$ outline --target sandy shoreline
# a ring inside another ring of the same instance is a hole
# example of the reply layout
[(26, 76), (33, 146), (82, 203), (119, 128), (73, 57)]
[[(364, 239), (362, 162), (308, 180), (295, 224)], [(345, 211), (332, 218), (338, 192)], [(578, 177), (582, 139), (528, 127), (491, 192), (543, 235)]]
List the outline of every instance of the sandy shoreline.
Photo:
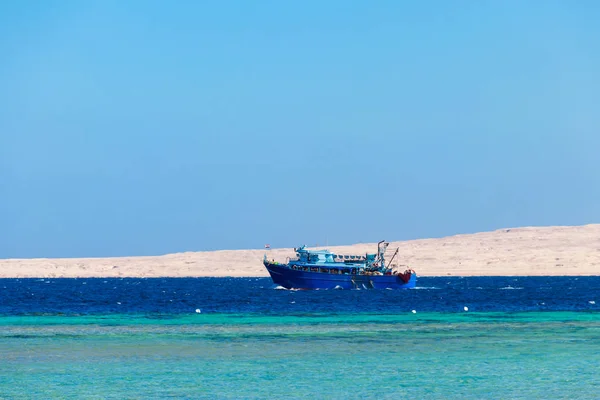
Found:
[[(481, 233), (460, 235), (433, 239), (424, 239), (390, 243), (390, 249), (400, 247), (399, 264), (411, 266), (419, 276), (584, 276), (600, 275), (600, 224), (593, 225), (513, 228)], [(114, 277), (264, 277), (269, 276), (262, 265), (263, 254), (267, 253), (269, 257), (281, 261), (293, 255), (293, 249), (228, 250), (207, 252), (190, 252), (144, 257), (33, 259), (0, 259), (0, 278)], [(361, 254), (375, 252), (376, 243), (327, 247), (332, 251), (342, 254)]]

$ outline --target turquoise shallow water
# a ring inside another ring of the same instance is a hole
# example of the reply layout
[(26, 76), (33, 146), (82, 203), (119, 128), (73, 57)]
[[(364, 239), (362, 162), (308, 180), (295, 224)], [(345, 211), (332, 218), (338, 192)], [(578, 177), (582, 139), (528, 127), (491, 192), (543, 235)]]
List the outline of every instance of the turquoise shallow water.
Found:
[(367, 290), (297, 291), (277, 290), (268, 279), (189, 278), (171, 279), (0, 279), (0, 399), (271, 399), (275, 398), (360, 399), (600, 399), (600, 277), (514, 277), (474, 278), (440, 277), (419, 279), (417, 290)]
[(410, 398), (469, 399), (596, 399), (600, 397), (600, 313), (587, 311), (559, 312), (491, 312), (374, 314), (370, 313), (265, 316), (261, 314), (196, 314), (174, 315), (118, 314), (77, 316), (39, 316), (7, 315), (0, 318), (0, 398), (131, 399), (164, 398), (248, 399), (259, 398), (368, 398), (387, 399)]

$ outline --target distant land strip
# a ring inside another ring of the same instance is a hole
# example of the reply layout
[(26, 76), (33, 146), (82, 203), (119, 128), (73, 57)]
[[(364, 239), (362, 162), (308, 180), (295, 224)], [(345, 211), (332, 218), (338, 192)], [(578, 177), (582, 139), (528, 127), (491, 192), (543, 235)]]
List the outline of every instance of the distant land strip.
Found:
[[(563, 226), (508, 228), (489, 232), (456, 235), (440, 238), (390, 242), (389, 250), (399, 247), (399, 255), (394, 262), (414, 269), (419, 276), (589, 276), (600, 275), (600, 223), (580, 226)], [(230, 250), (178, 253), (159, 256), (145, 256), (102, 258), (47, 258), (25, 259), (0, 259), (0, 278), (118, 277), (264, 277), (269, 276), (262, 265), (263, 255), (282, 262), (295, 255), (292, 248), (272, 248), (274, 249)], [(380, 238), (373, 242), (327, 247), (335, 253), (350, 255), (376, 252), (376, 243)]]

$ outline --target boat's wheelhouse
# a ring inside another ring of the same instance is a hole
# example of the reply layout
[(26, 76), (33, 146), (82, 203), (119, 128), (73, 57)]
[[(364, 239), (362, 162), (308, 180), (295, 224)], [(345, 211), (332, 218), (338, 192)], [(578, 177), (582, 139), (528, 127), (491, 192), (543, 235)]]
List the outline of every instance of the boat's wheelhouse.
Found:
[(315, 250), (311, 251), (307, 250), (303, 247), (295, 249), (296, 251), (297, 259), (293, 261), (297, 261), (303, 263), (315, 264), (334, 263), (335, 261), (335, 255), (327, 250)]

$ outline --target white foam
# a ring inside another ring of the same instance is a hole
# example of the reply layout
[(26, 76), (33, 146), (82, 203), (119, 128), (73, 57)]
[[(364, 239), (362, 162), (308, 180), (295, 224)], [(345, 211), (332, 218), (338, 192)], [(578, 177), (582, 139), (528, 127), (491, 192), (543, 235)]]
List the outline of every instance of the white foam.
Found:
[(593, 304), (591, 305), (596, 304), (596, 302), (592, 300), (588, 302), (590, 303), (588, 304)]
[(344, 289), (339, 285), (337, 285), (333, 288), (337, 290)]
[(499, 289), (502, 290), (520, 290), (524, 288), (522, 287), (513, 287), (509, 285), (509, 286), (501, 288)]
[(465, 310), (463, 311), (468, 311), (469, 310), (467, 306), (466, 305), (463, 309)]
[(416, 310), (413, 309), (412, 312), (414, 314), (416, 314)]
[(198, 308), (194, 311), (199, 314), (201, 313), (201, 310)]

